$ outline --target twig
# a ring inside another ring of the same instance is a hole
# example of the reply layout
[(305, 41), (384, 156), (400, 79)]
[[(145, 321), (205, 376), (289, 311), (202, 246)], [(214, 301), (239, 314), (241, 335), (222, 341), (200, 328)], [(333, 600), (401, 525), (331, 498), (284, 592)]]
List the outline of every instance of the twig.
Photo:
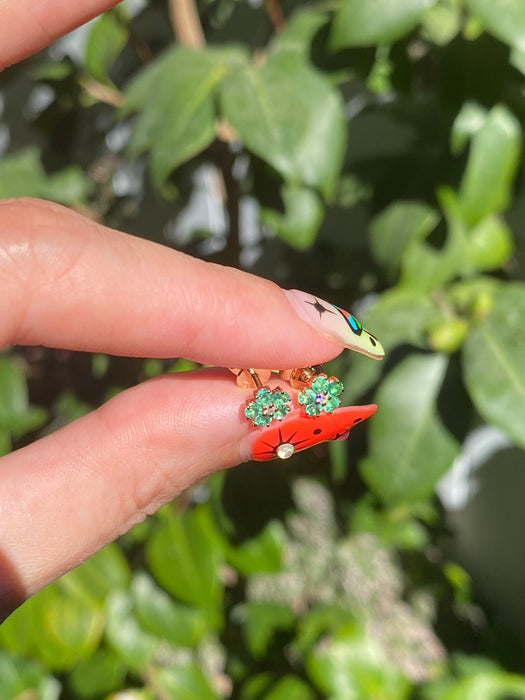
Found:
[(108, 85), (106, 85), (92, 78), (84, 78), (80, 80), (80, 85), (86, 93), (98, 101), (103, 102), (118, 108), (122, 106), (124, 102), (124, 98), (121, 92), (117, 89)]
[(177, 39), (182, 44), (194, 48), (201, 48), (206, 44), (204, 34), (198, 13), (194, 0), (168, 0), (169, 13), (174, 33)]
[(277, 32), (281, 31), (285, 25), (285, 18), (279, 0), (265, 0), (265, 5), (266, 11), (275, 30)]

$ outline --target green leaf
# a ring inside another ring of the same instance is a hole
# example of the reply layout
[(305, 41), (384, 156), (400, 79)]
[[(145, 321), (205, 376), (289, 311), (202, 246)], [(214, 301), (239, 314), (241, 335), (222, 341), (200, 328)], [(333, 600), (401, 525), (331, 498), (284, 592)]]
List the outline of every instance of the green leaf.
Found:
[(423, 240), (434, 230), (440, 220), (440, 215), (435, 209), (421, 202), (411, 201), (397, 201), (390, 205), (372, 220), (370, 227), (370, 240), (372, 253), (378, 263), (388, 269), (396, 269), (400, 266), (403, 254), (411, 243)]
[(307, 674), (326, 696), (334, 700), (362, 700), (366, 698), (381, 698), (381, 700), (405, 700), (411, 695), (411, 684), (396, 667), (391, 664), (377, 643), (371, 637), (358, 628), (348, 627), (332, 639), (323, 640), (307, 659), (306, 666)]
[(102, 603), (110, 592), (115, 589), (123, 589), (128, 587), (130, 579), (130, 573), (129, 566), (120, 548), (114, 543), (110, 543), (78, 567), (68, 573), (60, 579), (59, 584), (62, 589), (84, 599), (93, 600)]
[(463, 318), (455, 316), (449, 317), (445, 316), (435, 324), (429, 328), (429, 347), (436, 352), (441, 352), (450, 354), (456, 352), (462, 345), (466, 336), (469, 327), (467, 322)]
[(401, 285), (422, 292), (428, 292), (448, 282), (465, 269), (467, 258), (467, 231), (460, 212), (460, 206), (452, 190), (445, 188), (441, 188), (438, 193), (445, 214), (447, 225), (447, 234), (445, 243), (441, 249), (436, 249), (425, 241), (416, 241), (407, 247), (402, 257), (402, 266)]
[(43, 408), (29, 406), (26, 378), (21, 366), (15, 359), (8, 356), (0, 356), (0, 430), (4, 435), (4, 448), (9, 447), (9, 433), (16, 438), (20, 437), (26, 433), (37, 429), (43, 425), (47, 419), (47, 411)]
[(99, 644), (102, 634), (104, 623), (104, 616), (98, 608), (80, 603), (80, 601), (61, 595), (57, 588), (53, 588), (53, 595), (46, 600), (43, 612), (43, 628), (44, 636), (39, 642), (39, 655), (50, 669), (65, 670), (74, 667), (79, 660), (90, 656)]
[(123, 116), (138, 110), (139, 114), (134, 124), (129, 147), (130, 155), (134, 157), (146, 150), (150, 150), (150, 165), (154, 182), (160, 186), (174, 169), (206, 148), (214, 140), (216, 118), (215, 97), (217, 86), (234, 67), (245, 60), (245, 53), (239, 49), (207, 49), (198, 51), (182, 46), (175, 46), (164, 53), (136, 75), (126, 88)]
[(481, 19), (487, 30), (506, 43), (519, 50), (525, 50), (525, 6), (522, 0), (466, 0), (466, 4), (470, 11)]
[(424, 37), (439, 46), (443, 46), (447, 44), (458, 34), (461, 29), (462, 23), (462, 15), (459, 0), (442, 0), (425, 12), (421, 19), (422, 27), (422, 33)]
[(128, 671), (128, 666), (112, 651), (102, 649), (95, 652), (92, 656), (80, 661), (73, 669), (68, 677), (68, 683), (76, 696), (90, 700), (95, 697), (99, 697), (121, 688)]
[[(525, 678), (520, 675), (498, 670), (492, 670), (478, 673), (458, 680), (449, 685), (448, 689), (440, 689), (439, 694), (435, 696), (435, 700), (467, 700), (481, 698), (485, 700), (518, 700), (518, 698), (525, 698)], [(434, 697), (429, 692), (429, 700)]]
[(468, 162), (459, 188), (459, 204), (464, 220), (470, 224), (475, 224), (490, 214), (501, 212), (508, 206), (512, 192), (512, 185), (520, 159), (521, 149), (521, 131), (519, 123), (515, 116), (503, 105), (497, 105), (487, 114), (484, 124), (473, 136)]
[(133, 580), (131, 590), (134, 601), (134, 607), (137, 617), (143, 629), (160, 638), (165, 639), (175, 646), (194, 647), (202, 638), (208, 630), (206, 616), (198, 609), (176, 603), (168, 594), (163, 591), (145, 574), (138, 573)]
[(106, 639), (111, 649), (116, 653), (120, 660), (136, 671), (140, 671), (154, 656), (161, 641), (141, 628), (133, 609), (133, 601), (131, 595), (122, 591), (115, 591), (108, 596), (105, 607), (107, 616), (106, 633)]
[(361, 471), (370, 488), (386, 502), (411, 503), (430, 497), (439, 478), (448, 470), (459, 451), (459, 445), (456, 439), (445, 426), (438, 412), (437, 401), (447, 370), (448, 360), (446, 356), (437, 355), (411, 355), (398, 365), (383, 382), (375, 398), (379, 408), (370, 425), (370, 456), (361, 463)]
[[(427, 295), (416, 291), (394, 288), (382, 294), (363, 320), (366, 328), (379, 338), (387, 354), (401, 344), (410, 344), (422, 348), (426, 347), (426, 330), (434, 318), (440, 313), (435, 304)], [(356, 400), (377, 381), (384, 368), (383, 362), (371, 362), (369, 358), (353, 353), (351, 357), (350, 370), (343, 380), (345, 387), (344, 399), (346, 403)]]
[(409, 32), (417, 25), (425, 11), (434, 5), (436, 0), (368, 0), (364, 2), (360, 0), (342, 0), (338, 10), (335, 15), (330, 39), (332, 46), (336, 49), (358, 46), (368, 46), (395, 41)]
[(237, 607), (234, 612), (234, 619), (243, 626), (243, 635), (250, 653), (256, 658), (261, 658), (268, 653), (274, 636), (278, 631), (291, 629), (295, 622), (295, 614), (289, 607), (276, 603), (260, 601), (252, 601)]
[(284, 213), (268, 208), (263, 208), (261, 212), (261, 221), (275, 231), (280, 238), (291, 246), (299, 250), (307, 250), (313, 245), (324, 216), (324, 207), (318, 194), (312, 189), (285, 184), (281, 190), (281, 194), (284, 206)]
[(38, 700), (58, 700), (61, 690), (59, 681), (50, 676), (42, 665), (32, 660), (15, 657), (4, 650), (0, 650), (0, 697), (4, 700), (21, 700), (25, 698), (34, 698)]
[(352, 533), (370, 533), (375, 535), (381, 542), (395, 546), (400, 549), (422, 551), (429, 541), (428, 531), (416, 517), (418, 513), (414, 513), (412, 508), (404, 506), (379, 510), (370, 492), (369, 492), (357, 502), (352, 509), (351, 528)]
[(341, 629), (351, 624), (353, 620), (353, 616), (346, 607), (334, 604), (318, 604), (310, 609), (301, 619), (299, 623), (299, 630), (293, 644), (294, 648), (303, 656), (311, 651), (320, 639)]
[(312, 688), (298, 677), (289, 675), (282, 678), (274, 684), (269, 692), (263, 696), (263, 700), (314, 700), (316, 696)]
[(327, 198), (333, 198), (346, 147), (346, 127), (342, 101), (339, 93), (324, 76), (313, 69), (299, 55), (292, 52), (279, 52), (271, 55), (263, 66), (250, 65), (225, 80), (221, 89), (222, 109), (227, 120), (239, 134), (248, 149), (270, 164), (291, 185), (305, 185), (318, 189)]
[(219, 696), (212, 688), (201, 668), (194, 662), (169, 668), (158, 669), (154, 670), (155, 686), (162, 693), (156, 692), (156, 696), (160, 694), (164, 697), (171, 698), (178, 700), (220, 700)]
[(489, 215), (483, 219), (469, 232), (468, 237), (467, 260), (475, 269), (483, 271), (493, 270), (501, 267), (508, 261), (514, 250), (512, 232), (501, 217), (494, 215)]
[(71, 166), (51, 175), (47, 174), (42, 167), (39, 150), (34, 147), (30, 147), (11, 155), (3, 157), (0, 163), (0, 198), (32, 196), (67, 204), (85, 201), (92, 188), (92, 184), (78, 166)]
[(102, 82), (111, 82), (108, 73), (113, 63), (126, 43), (128, 36), (127, 29), (119, 19), (117, 9), (103, 14), (93, 23), (87, 39), (85, 50), (85, 68), (92, 77)]
[(523, 320), (525, 316), (525, 285), (517, 283), (503, 285), (495, 294), (492, 311), (468, 334), (463, 353), (463, 363), (466, 383), (470, 395), (477, 409), (486, 421), (500, 428), (518, 445), (525, 448), (525, 433), (523, 429), (525, 412), (525, 333)]
[(146, 558), (152, 572), (159, 583), (168, 591), (184, 602), (203, 607), (213, 614), (218, 614), (223, 590), (219, 575), (219, 567), (222, 561), (222, 555), (218, 546), (218, 538), (214, 531), (214, 526), (207, 507), (200, 506), (176, 515), (164, 510), (167, 515), (162, 527), (151, 537), (146, 546)]
[(225, 557), (229, 564), (242, 574), (247, 576), (259, 573), (280, 571), (282, 564), (283, 550), (286, 540), (286, 536), (282, 524), (277, 520), (269, 521), (257, 536), (236, 546), (227, 541), (224, 542)]
[(468, 143), (482, 128), (486, 120), (488, 111), (476, 102), (468, 101), (463, 104), (460, 111), (456, 117), (452, 126), (451, 139), (451, 149), (453, 153), (457, 155), (465, 148)]
[(311, 44), (315, 35), (324, 24), (326, 24), (329, 15), (324, 9), (317, 7), (308, 7), (305, 9), (300, 9), (296, 11), (291, 15), (289, 20), (282, 30), (274, 36), (269, 46), (269, 52), (273, 53), (277, 53), (281, 51), (290, 51), (299, 53), (308, 58), (311, 48)]

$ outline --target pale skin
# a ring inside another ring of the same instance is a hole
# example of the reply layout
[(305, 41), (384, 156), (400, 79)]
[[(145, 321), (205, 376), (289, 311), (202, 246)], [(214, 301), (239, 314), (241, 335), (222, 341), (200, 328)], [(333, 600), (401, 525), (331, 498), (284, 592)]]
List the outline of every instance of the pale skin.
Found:
[[(109, 229), (63, 207), (39, 200), (0, 200), (0, 345), (37, 345), (142, 357), (184, 357), (216, 367), (300, 367), (332, 359), (343, 347), (321, 337), (294, 312), (280, 288), (270, 282), (236, 270), (205, 263), (159, 245)], [(253, 428), (241, 413), (248, 391), (239, 388), (226, 369), (209, 369), (156, 378), (119, 394), (98, 409), (62, 429), (0, 460), (0, 620), (28, 597), (81, 562), (206, 475), (238, 464), (250, 457), (246, 445)], [(106, 0), (0, 0), (0, 70), (40, 49), (54, 39), (117, 3)]]

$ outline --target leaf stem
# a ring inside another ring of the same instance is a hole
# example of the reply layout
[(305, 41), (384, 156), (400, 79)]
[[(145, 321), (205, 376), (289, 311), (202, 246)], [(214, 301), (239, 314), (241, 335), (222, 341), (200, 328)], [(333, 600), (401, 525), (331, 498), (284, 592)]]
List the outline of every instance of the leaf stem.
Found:
[(265, 0), (265, 5), (266, 11), (274, 28), (276, 32), (282, 31), (285, 25), (285, 18), (279, 0)]
[(177, 39), (182, 44), (194, 48), (202, 48), (206, 43), (203, 30), (194, 0), (168, 0), (169, 14), (174, 33)]

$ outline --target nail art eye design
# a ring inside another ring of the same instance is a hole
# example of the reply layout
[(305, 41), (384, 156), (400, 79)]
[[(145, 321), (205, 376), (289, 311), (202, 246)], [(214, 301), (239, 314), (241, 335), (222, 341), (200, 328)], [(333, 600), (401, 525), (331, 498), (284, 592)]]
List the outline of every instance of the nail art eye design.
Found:
[(335, 307), (343, 317), (346, 321), (350, 327), (353, 333), (359, 336), (363, 333), (363, 327), (359, 320), (354, 316), (347, 311), (336, 306)]

